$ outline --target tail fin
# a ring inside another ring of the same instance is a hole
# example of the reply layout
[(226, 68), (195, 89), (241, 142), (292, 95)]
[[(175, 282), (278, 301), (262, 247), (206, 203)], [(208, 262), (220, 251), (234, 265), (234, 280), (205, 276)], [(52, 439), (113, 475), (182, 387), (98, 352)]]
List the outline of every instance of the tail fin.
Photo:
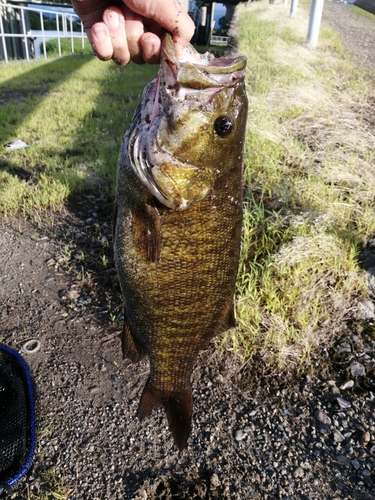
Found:
[(192, 392), (191, 387), (178, 393), (168, 394), (153, 387), (147, 383), (143, 391), (140, 402), (137, 415), (141, 421), (145, 418), (151, 415), (153, 408), (163, 406), (166, 412), (169, 427), (177, 447), (181, 452), (185, 447), (190, 433), (192, 414)]

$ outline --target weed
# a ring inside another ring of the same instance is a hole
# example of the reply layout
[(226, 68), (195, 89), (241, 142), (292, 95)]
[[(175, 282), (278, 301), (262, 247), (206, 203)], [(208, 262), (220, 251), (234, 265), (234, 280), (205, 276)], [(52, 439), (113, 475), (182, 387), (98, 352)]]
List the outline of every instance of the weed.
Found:
[(373, 161), (374, 139), (363, 124), (360, 109), (368, 109), (371, 83), (350, 61), (339, 38), (324, 26), (320, 35), (319, 48), (313, 52), (305, 46), (307, 19), (305, 10), (300, 8), (298, 21), (288, 18), (282, 5), (271, 8), (260, 3), (239, 6), (238, 30), (238, 50), (248, 56), (247, 84), (250, 108), (245, 149), (245, 176), (246, 190), (242, 245), (236, 295), (237, 331), (229, 331), (223, 340), (225, 347), (242, 355), (245, 360), (256, 356), (264, 361), (265, 367), (298, 367), (334, 339), (358, 298), (366, 295), (366, 287), (357, 263), (357, 248), (374, 234), (375, 168)]

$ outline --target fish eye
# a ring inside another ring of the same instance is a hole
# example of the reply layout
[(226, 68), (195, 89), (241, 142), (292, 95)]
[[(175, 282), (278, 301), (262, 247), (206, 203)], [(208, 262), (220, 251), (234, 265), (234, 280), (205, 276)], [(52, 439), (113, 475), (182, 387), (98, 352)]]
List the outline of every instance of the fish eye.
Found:
[(222, 116), (220, 116), (215, 120), (214, 125), (214, 129), (215, 131), (220, 137), (224, 137), (230, 134), (233, 128), (233, 121), (231, 117), (226, 115)]

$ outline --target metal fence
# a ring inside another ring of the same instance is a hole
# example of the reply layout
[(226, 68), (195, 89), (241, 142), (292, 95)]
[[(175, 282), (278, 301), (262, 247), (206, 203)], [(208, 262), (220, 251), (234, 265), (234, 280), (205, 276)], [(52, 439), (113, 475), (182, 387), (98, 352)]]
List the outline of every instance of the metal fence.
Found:
[(225, 36), (221, 36), (211, 35), (210, 40), (210, 44), (213, 45), (222, 46), (226, 46), (229, 44), (230, 38), (230, 37)]
[[(74, 39), (80, 39), (83, 53), (86, 35), (82, 24), (74, 13), (20, 6), (2, 3), (0, 2), (0, 60), (7, 62), (11, 59), (25, 59), (28, 61), (33, 58), (43, 57), (47, 59), (47, 53), (46, 42), (51, 39), (57, 39), (58, 55), (62, 56), (61, 41), (64, 37), (70, 39), (71, 54), (75, 54), (75, 50)], [(35, 24), (36, 21), (40, 29), (32, 29), (30, 19), (31, 15)], [(47, 29), (52, 24), (57, 28), (53, 30)]]

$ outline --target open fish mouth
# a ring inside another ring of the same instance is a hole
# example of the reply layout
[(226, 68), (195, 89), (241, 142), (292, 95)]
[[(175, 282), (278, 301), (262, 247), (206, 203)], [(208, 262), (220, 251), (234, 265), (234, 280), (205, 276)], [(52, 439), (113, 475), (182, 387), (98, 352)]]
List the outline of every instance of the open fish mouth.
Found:
[(227, 87), (233, 86), (243, 78), (246, 61), (246, 57), (216, 58), (210, 53), (200, 54), (189, 44), (178, 61), (175, 55), (172, 38), (169, 33), (165, 33), (162, 42), (161, 62), (158, 75), (145, 89), (128, 133), (126, 146), (131, 167), (139, 180), (162, 205), (175, 210), (184, 210), (192, 203), (204, 198), (212, 188), (213, 176), (196, 165), (178, 158), (178, 133), (172, 148), (164, 138), (170, 136), (170, 125), (179, 120), (184, 113), (195, 112), (209, 106), (215, 95)]

